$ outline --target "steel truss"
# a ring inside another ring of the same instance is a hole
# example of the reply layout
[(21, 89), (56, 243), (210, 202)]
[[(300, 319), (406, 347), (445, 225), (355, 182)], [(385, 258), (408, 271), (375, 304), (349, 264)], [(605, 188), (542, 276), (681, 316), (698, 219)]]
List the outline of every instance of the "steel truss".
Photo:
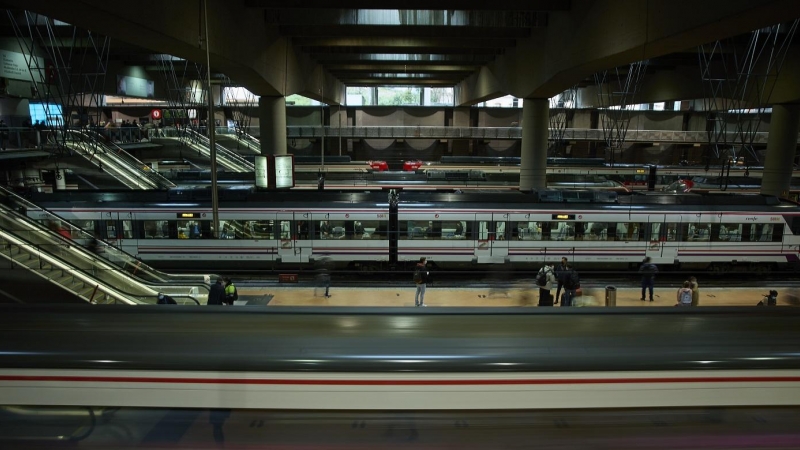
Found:
[[(52, 19), (48, 17), (27, 11), (9, 11), (7, 13), (31, 77), (33, 96), (43, 104), (48, 128), (65, 130), (72, 127), (81, 127), (101, 123), (102, 110), (111, 39)], [(64, 140), (69, 139), (70, 133), (48, 133), (47, 139), (64, 151)], [(61, 112), (51, 106), (61, 104)]]
[(577, 86), (573, 86), (560, 94), (550, 99), (549, 118), (549, 125), (550, 129), (549, 138), (552, 143), (548, 150), (548, 156), (557, 156), (566, 157), (566, 149), (567, 145), (564, 136), (566, 131), (573, 119), (577, 102)]
[(744, 42), (741, 37), (722, 40), (699, 46), (698, 51), (707, 120), (708, 145), (703, 157), (706, 165), (712, 164), (712, 155), (718, 161), (729, 164), (736, 159), (747, 165), (757, 165), (762, 162), (754, 147), (754, 141), (769, 102), (776, 80), (779, 75), (800, 20), (795, 20), (791, 23), (759, 29), (750, 33)]
[(598, 98), (601, 109), (600, 120), (605, 142), (610, 153), (609, 160), (612, 166), (615, 162), (615, 155), (617, 150), (622, 150), (630, 123), (632, 106), (636, 104), (641, 84), (647, 69), (648, 61), (643, 60), (609, 70), (595, 73), (594, 78), (598, 91)]

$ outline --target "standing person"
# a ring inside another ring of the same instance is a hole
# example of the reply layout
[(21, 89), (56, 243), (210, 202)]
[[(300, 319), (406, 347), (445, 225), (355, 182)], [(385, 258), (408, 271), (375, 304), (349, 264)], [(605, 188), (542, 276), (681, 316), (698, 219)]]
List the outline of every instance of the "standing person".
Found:
[(568, 270), (569, 266), (568, 265), (568, 259), (565, 257), (561, 257), (561, 263), (555, 269), (555, 273), (558, 284), (557, 285), (557, 289), (555, 298), (554, 303), (558, 305), (559, 301), (560, 293), (564, 284), (564, 279), (561, 273)]
[(646, 257), (640, 267), (639, 272), (642, 276), (641, 285), (642, 286), (641, 301), (646, 301), (645, 295), (647, 290), (649, 289), (649, 298), (651, 302), (653, 302), (654, 280), (655, 276), (658, 272), (657, 266), (651, 262), (651, 257)]
[(215, 284), (212, 285), (209, 292), (207, 301), (207, 305), (221, 305), (225, 304), (225, 290), (223, 286), (223, 278), (218, 278)]
[(324, 288), (324, 297), (329, 298), (331, 297), (330, 292), (331, 280), (330, 271), (328, 270), (329, 258), (323, 257), (320, 261), (317, 278), (317, 285), (314, 290), (314, 296), (317, 297), (317, 290)]
[(428, 260), (424, 257), (421, 257), (415, 268), (413, 278), (416, 285), (415, 302), (415, 306), (420, 307), (427, 307), (424, 303), (424, 298), (426, 290), (426, 286), (429, 278), (429, 273), (426, 266)]
[(238, 300), (238, 292), (230, 277), (224, 277), (225, 289), (225, 303), (229, 305), (234, 305), (235, 300)]
[(323, 220), (320, 226), (320, 238), (322, 239), (326, 239), (329, 237), (330, 233), (330, 227), (327, 220)]
[(157, 296), (157, 304), (161, 305), (162, 304), (178, 305), (177, 304), (177, 302), (170, 296), (159, 292)]
[(677, 292), (677, 306), (692, 306), (692, 296), (691, 281), (685, 281), (682, 286)]
[(580, 287), (580, 278), (578, 272), (573, 268), (568, 266), (562, 273), (559, 284), (563, 278), (564, 295), (561, 298), (561, 307), (571, 307), (576, 294), (577, 289)]
[(699, 298), (700, 296), (699, 285), (695, 276), (689, 277), (690, 287), (692, 291), (692, 299), (691, 306), (695, 306), (695, 307), (699, 305)]
[(553, 284), (557, 282), (552, 266), (545, 264), (539, 271), (537, 274), (536, 283), (539, 287), (539, 306), (553, 306), (553, 298), (550, 292)]

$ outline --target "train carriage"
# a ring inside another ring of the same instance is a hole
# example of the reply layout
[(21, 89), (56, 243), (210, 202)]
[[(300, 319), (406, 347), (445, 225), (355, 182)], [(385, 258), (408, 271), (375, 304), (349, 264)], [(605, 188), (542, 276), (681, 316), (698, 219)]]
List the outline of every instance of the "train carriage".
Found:
[[(220, 239), (212, 239), (210, 202), (205, 199), (206, 189), (171, 200), (168, 193), (69, 193), (44, 195), (33, 200), (40, 205), (156, 267), (187, 270), (212, 265), (221, 269), (272, 269), (312, 266), (323, 257), (340, 266), (374, 268), (410, 264), (423, 255), (439, 268), (462, 268), (485, 264), (538, 265), (565, 256), (583, 268), (634, 267), (647, 255), (657, 263), (695, 268), (733, 269), (776, 268), (798, 262), (800, 211), (795, 203), (768, 197), (749, 195), (642, 194), (625, 196), (596, 191), (544, 191), (534, 194), (498, 192), (474, 193), (400, 193), (398, 202), (390, 202), (385, 192), (342, 193), (328, 192), (236, 193), (233, 199), (221, 192)], [(32, 209), (28, 214), (35, 219), (40, 215)]]

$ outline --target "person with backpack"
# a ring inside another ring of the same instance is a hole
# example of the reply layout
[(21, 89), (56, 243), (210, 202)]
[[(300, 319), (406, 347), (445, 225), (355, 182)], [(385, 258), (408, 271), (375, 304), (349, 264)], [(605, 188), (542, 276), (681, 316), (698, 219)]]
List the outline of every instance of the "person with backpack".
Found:
[(416, 285), (415, 302), (415, 307), (427, 307), (424, 303), (424, 298), (426, 290), (426, 286), (429, 278), (429, 273), (426, 266), (428, 260), (424, 257), (421, 257), (414, 270), (413, 280)]
[(225, 303), (229, 305), (234, 305), (234, 303), (238, 298), (238, 292), (230, 277), (224, 277), (225, 286)]
[(677, 306), (692, 306), (692, 296), (691, 281), (685, 281), (682, 286), (677, 292)]
[(539, 288), (539, 306), (553, 306), (553, 298), (550, 292), (553, 284), (557, 282), (552, 266), (546, 264), (546, 265), (541, 268), (537, 274), (536, 283)]
[(561, 271), (559, 281), (561, 284), (563, 280), (564, 294), (561, 298), (561, 307), (571, 307), (573, 299), (576, 297), (576, 293), (580, 285), (580, 280), (578, 272), (568, 265), (567, 268)]
[(641, 301), (646, 301), (645, 295), (647, 290), (649, 290), (649, 298), (651, 302), (653, 302), (654, 280), (655, 276), (658, 272), (657, 266), (651, 262), (651, 257), (646, 257), (640, 267), (639, 272), (642, 276), (641, 285), (642, 286)]

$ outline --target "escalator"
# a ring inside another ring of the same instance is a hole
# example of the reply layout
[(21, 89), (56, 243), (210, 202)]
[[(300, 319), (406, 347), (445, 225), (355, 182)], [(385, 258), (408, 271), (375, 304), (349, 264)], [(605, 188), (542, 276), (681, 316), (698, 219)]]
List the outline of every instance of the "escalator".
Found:
[(103, 136), (93, 131), (85, 130), (68, 130), (57, 132), (51, 135), (52, 143), (64, 145), (71, 151), (82, 157), (99, 169), (107, 173), (130, 189), (161, 190), (176, 187), (173, 183), (156, 172), (115, 144), (105, 141)]
[[(178, 130), (176, 129), (166, 129), (152, 130), (151, 137), (155, 139), (167, 139), (176, 140), (186, 144), (190, 148), (196, 151), (202, 156), (210, 159), (210, 141), (207, 137), (192, 129), (188, 128)], [(215, 144), (217, 162), (225, 171), (242, 173), (247, 172), (254, 172), (254, 165), (239, 154), (226, 148), (218, 143)]]
[(0, 188), (0, 258), (10, 261), (14, 268), (21, 268), (32, 272), (47, 282), (60, 286), (82, 300), (93, 303), (140, 304), (156, 304), (159, 291), (168, 295), (181, 304), (199, 304), (207, 298), (211, 276), (187, 274), (175, 275), (164, 273), (152, 268), (110, 244), (42, 209), (4, 188)]

